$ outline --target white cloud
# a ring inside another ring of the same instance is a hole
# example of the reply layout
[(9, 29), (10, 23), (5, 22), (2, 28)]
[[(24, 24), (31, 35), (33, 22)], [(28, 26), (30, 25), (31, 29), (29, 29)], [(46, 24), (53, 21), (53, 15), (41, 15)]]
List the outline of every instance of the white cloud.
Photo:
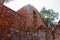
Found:
[(5, 5), (12, 9), (16, 11), (26, 5), (30, 4), (34, 6), (37, 10), (40, 10), (44, 5), (45, 1), (43, 0), (16, 0), (12, 1), (6, 4), (5, 2), (4, 5)]

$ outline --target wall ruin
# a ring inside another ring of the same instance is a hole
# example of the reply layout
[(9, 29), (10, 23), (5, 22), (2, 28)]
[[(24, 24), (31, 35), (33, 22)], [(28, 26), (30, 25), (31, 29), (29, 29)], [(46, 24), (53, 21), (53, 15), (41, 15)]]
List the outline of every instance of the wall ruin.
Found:
[[(55, 26), (53, 30), (49, 28), (44, 24), (43, 20), (41, 18), (39, 15), (36, 9), (32, 7), (32, 8), (29, 8), (30, 10), (29, 11), (26, 11), (26, 10), (21, 11), (23, 14), (20, 14), (19, 12), (16, 12), (12, 10), (11, 9), (3, 5), (0, 9), (0, 40), (60, 40), (60, 22), (58, 23), (59, 24)], [(30, 17), (32, 15), (32, 17)], [(30, 20), (30, 19), (32, 19)], [(31, 20), (33, 20), (31, 21)], [(32, 25), (32, 24), (34, 24)], [(33, 8), (33, 9), (32, 8)], [(31, 11), (32, 10), (32, 11)], [(25, 11), (26, 11), (26, 12)], [(31, 14), (30, 14), (31, 13)], [(27, 24), (28, 23), (28, 24)], [(27, 27), (26, 27), (27, 26)]]

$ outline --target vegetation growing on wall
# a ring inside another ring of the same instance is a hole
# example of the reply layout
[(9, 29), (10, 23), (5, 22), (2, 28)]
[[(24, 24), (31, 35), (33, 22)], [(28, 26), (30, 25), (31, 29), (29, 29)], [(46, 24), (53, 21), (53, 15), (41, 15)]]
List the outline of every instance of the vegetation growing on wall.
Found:
[(53, 9), (49, 9), (47, 10), (44, 6), (40, 12), (41, 17), (43, 18), (45, 23), (48, 27), (53, 28), (54, 26), (54, 24), (55, 26), (57, 22), (54, 21), (57, 19), (58, 19), (58, 15), (59, 15), (57, 11), (56, 13)]

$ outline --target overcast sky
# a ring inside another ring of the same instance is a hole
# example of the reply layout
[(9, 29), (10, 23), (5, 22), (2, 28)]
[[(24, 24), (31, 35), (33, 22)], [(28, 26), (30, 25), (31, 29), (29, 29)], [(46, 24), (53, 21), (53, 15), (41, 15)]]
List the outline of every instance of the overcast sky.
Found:
[[(48, 9), (52, 9), (56, 12), (59, 12), (60, 13), (60, 0), (16, 0), (12, 1), (8, 2), (10, 3), (5, 3), (3, 4), (10, 8), (16, 11), (20, 9), (24, 6), (30, 4), (33, 6), (39, 11), (44, 7), (46, 7)], [(60, 17), (59, 18), (60, 20)], [(60, 14), (59, 14), (59, 15), (60, 15)]]

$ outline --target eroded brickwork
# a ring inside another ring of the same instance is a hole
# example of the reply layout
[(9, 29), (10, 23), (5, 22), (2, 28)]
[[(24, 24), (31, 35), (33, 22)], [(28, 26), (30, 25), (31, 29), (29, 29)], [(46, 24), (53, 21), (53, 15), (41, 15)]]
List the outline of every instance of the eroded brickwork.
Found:
[(58, 23), (54, 28), (53, 32), (54, 36), (54, 40), (60, 40), (60, 20)]
[[(37, 10), (32, 6), (30, 5), (28, 5), (22, 8), (23, 9), (18, 10), (18, 13), (22, 15), (24, 18), (25, 16), (26, 24), (25, 29), (26, 27), (26, 32), (25, 36), (26, 40), (53, 40), (52, 31), (53, 30), (47, 27), (46, 26), (43, 21)], [(23, 38), (24, 40), (24, 37)]]
[[(3, 5), (1, 8), (0, 17), (0, 40), (18, 40), (20, 36), (18, 35), (20, 35), (19, 32), (21, 28), (19, 27), (24, 27), (24, 25), (23, 16), (18, 14), (14, 11)], [(21, 25), (20, 26), (20, 24), (21, 24)]]
[(24, 17), (26, 18), (24, 18), (26, 21), (26, 28), (36, 28), (37, 26), (37, 28), (42, 25), (45, 26), (46, 26), (43, 21), (40, 15), (39, 16), (39, 12), (33, 7), (34, 6), (29, 5), (25, 6), (19, 10), (17, 12), (23, 16)]
[(55, 26), (53, 30), (49, 28), (44, 24), (43, 20), (40, 16), (38, 12), (33, 6), (29, 5), (24, 7), (17, 12), (14, 11), (7, 7), (3, 5), (0, 9), (0, 40), (60, 40), (60, 23), (59, 21), (58, 25)]

